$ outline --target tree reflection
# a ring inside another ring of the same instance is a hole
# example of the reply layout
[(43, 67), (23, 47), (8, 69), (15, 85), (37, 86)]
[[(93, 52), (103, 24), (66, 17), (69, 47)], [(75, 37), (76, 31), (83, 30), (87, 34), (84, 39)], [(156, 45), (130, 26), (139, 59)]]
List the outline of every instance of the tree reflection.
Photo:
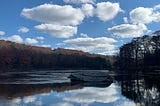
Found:
[[(133, 106), (135, 106), (135, 102), (137, 106), (159, 106), (160, 104), (160, 87), (159, 80), (160, 82), (160, 77), (155, 75), (118, 75), (114, 77), (116, 81), (110, 85), (111, 84), (101, 83), (97, 83), (99, 84), (93, 83), (78, 83), (66, 82), (62, 83), (42, 84), (0, 84), (0, 100), (11, 100), (18, 101), (22, 99), (27, 103), (31, 101), (35, 100), (35, 95), (44, 94), (49, 94), (50, 100), (53, 97), (57, 99), (57, 95), (61, 95), (61, 100), (67, 102), (73, 102), (78, 104), (80, 103), (84, 103), (92, 104), (94, 103), (98, 105), (103, 104), (103, 103), (110, 106), (110, 105), (119, 104), (117, 103), (124, 104), (133, 104)], [(54, 93), (51, 92), (53, 91)], [(25, 98), (28, 97), (30, 98)]]
[(134, 102), (138, 104), (136, 105), (145, 106), (159, 106), (160, 104), (160, 87), (159, 80), (160, 82), (159, 78), (160, 78), (159, 76), (146, 75), (144, 76), (132, 75), (128, 75), (124, 76), (125, 75), (121, 76), (116, 76), (115, 78), (119, 83), (121, 87), (122, 96), (123, 95), (130, 99), (136, 101)]
[(31, 96), (36, 94), (49, 93), (53, 90), (57, 92), (65, 91), (66, 90), (79, 89), (82, 87), (78, 86), (69, 86), (72, 84), (68, 83), (55, 83), (53, 84), (0, 84), (0, 98), (9, 99), (11, 99), (19, 97)]
[(19, 97), (31, 96), (33, 95), (45, 93), (50, 93), (52, 91), (59, 92), (70, 91), (68, 90), (82, 89), (84, 87), (103, 87), (101, 88), (109, 86), (112, 83), (108, 84), (110, 83), (80, 83), (64, 82), (66, 83), (61, 83), (45, 84), (0, 84), (0, 98), (7, 99), (13, 99)]

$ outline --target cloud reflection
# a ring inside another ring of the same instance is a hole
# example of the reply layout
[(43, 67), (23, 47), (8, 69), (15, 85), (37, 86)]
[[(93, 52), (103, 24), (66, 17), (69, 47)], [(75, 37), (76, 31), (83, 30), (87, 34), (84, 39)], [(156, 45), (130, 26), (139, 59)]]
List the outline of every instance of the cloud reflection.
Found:
[(30, 96), (26, 97), (23, 99), (24, 103), (30, 103), (35, 102), (36, 98), (35, 96)]
[(16, 99), (8, 100), (0, 100), (0, 106), (20, 106), (21, 100), (20, 98), (14, 98)]
[(75, 106), (71, 104), (66, 102), (61, 102), (59, 103), (52, 104), (49, 106)]
[(114, 102), (118, 100), (120, 98), (117, 96), (118, 90), (117, 92), (117, 88), (113, 83), (112, 85), (106, 88), (101, 88), (87, 87), (83, 89), (77, 90), (69, 91), (70, 95), (66, 97), (64, 97), (64, 100), (73, 102), (82, 103), (91, 103), (95, 102), (106, 103)]
[(19, 104), (21, 101), (21, 99), (20, 98), (16, 98), (12, 100), (11, 99), (11, 103), (15, 104)]
[(136, 106), (135, 103), (127, 99), (121, 95), (121, 91), (120, 87), (119, 87), (115, 84), (114, 83), (109, 86), (110, 87), (104, 88), (87, 87), (86, 87), (82, 89), (76, 90), (68, 91), (69, 95), (64, 97), (63, 100), (68, 101), (66, 102), (70, 102), (82, 104), (87, 106), (91, 104), (98, 103), (99, 103), (100, 106), (101, 103), (105, 103), (107, 105), (112, 106), (110, 105), (119, 106)]
[(72, 90), (61, 92), (52, 91), (49, 93), (43, 93), (35, 95), (22, 97), (17, 98), (10, 100), (8, 100), (0, 101), (0, 106), (20, 106), (18, 105), (25, 106), (44, 106), (42, 105), (51, 106), (90, 106), (105, 106), (136, 106), (136, 104), (132, 101), (128, 99), (121, 94), (121, 89), (117, 84), (113, 83), (108, 87), (104, 88), (92, 87), (84, 87), (80, 89)]

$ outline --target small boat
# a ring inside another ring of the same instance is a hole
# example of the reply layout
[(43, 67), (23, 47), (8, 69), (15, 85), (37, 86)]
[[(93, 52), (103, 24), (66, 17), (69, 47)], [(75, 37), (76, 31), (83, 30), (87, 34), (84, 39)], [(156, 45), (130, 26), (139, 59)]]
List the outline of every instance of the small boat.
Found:
[(77, 81), (80, 82), (112, 82), (113, 81), (112, 77), (107, 74), (108, 73), (104, 72), (92, 71), (94, 72), (90, 71), (88, 72), (84, 72), (72, 73), (69, 77), (72, 83), (73, 82)]

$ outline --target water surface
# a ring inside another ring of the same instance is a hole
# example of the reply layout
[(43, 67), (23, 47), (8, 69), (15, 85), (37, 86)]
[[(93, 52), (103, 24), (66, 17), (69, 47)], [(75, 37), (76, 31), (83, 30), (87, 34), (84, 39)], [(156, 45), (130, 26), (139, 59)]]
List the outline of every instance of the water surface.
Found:
[(160, 106), (160, 85), (159, 83), (160, 79), (159, 75), (138, 75), (140, 76), (134, 75), (112, 75), (114, 82), (108, 85), (104, 83), (100, 84), (78, 83), (71, 83), (68, 77), (73, 71), (63, 72), (65, 71), (58, 72), (44, 71), (39, 72), (20, 72), (0, 73), (0, 106)]

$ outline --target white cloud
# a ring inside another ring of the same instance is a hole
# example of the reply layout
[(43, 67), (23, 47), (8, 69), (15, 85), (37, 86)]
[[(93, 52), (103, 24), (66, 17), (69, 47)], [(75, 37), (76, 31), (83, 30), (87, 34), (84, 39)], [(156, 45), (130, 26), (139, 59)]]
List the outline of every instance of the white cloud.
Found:
[(44, 40), (45, 38), (43, 36), (39, 36), (35, 38), (38, 40)]
[(33, 38), (26, 38), (25, 41), (27, 44), (37, 44), (38, 42), (38, 40)]
[(0, 36), (1, 36), (5, 35), (5, 32), (4, 31), (0, 31)]
[(7, 40), (18, 43), (23, 43), (23, 38), (22, 40), (21, 36), (17, 35), (13, 35), (7, 38), (5, 38), (3, 39)]
[(66, 25), (77, 25), (81, 23), (83, 21), (84, 17), (85, 17), (80, 8), (73, 8), (72, 6), (68, 5), (62, 6), (50, 4), (44, 4), (30, 9), (24, 8), (21, 13), (21, 15), (29, 19), (35, 20), (41, 22), (53, 24)]
[(122, 10), (119, 5), (118, 3), (104, 2), (100, 2), (102, 3), (97, 3), (96, 13), (98, 18), (103, 21), (107, 21), (112, 19), (120, 12), (122, 12)]
[(82, 12), (83, 12), (85, 16), (90, 17), (88, 16), (92, 17), (94, 14), (94, 7), (90, 4), (83, 4), (82, 7)]
[(96, 51), (112, 50), (115, 49), (115, 45), (112, 44), (116, 42), (117, 42), (117, 41), (111, 38), (103, 37), (96, 38), (92, 38), (86, 37), (88, 38), (79, 38), (71, 39), (63, 41), (65, 43), (70, 45), (70, 48), (72, 48), (85, 51), (87, 52)]
[(79, 4), (84, 3), (89, 3), (93, 4), (97, 1), (95, 0), (63, 0), (64, 2), (69, 3)]
[(65, 46), (65, 43), (57, 43), (56, 46)]
[(79, 3), (84, 3), (81, 8), (75, 8), (70, 5), (63, 5), (63, 6), (51, 4), (45, 4), (31, 8), (24, 8), (21, 13), (21, 15), (29, 19), (30, 19), (41, 22), (43, 24), (35, 26), (36, 29), (49, 33), (52, 37), (61, 38), (68, 38), (76, 34), (77, 34), (77, 25), (81, 24), (85, 17), (93, 17), (94, 15), (98, 17), (99, 17), (99, 19), (103, 21), (107, 21), (113, 19), (118, 13), (122, 11), (118, 3), (105, 2), (97, 3), (96, 6), (98, 7), (94, 8), (92, 4), (93, 4), (95, 0), (64, 0), (65, 2), (70, 3), (76, 3), (81, 2)]
[(49, 47), (50, 49), (51, 45), (40, 45), (43, 47)]
[(104, 55), (113, 55), (118, 54), (119, 51), (117, 50), (108, 50), (110, 51), (101, 52), (97, 54)]
[[(154, 9), (153, 8), (149, 8), (140, 7), (133, 9), (130, 13), (130, 17), (132, 22), (137, 24), (138, 23), (148, 24), (148, 23), (160, 21), (160, 12), (154, 11)], [(157, 8), (159, 7), (154, 7)]]
[(153, 9), (155, 10), (159, 10), (160, 8), (160, 4), (156, 5), (155, 5)]
[(17, 31), (22, 33), (26, 33), (30, 30), (26, 27), (22, 27)]
[(138, 37), (144, 34), (144, 31), (147, 31), (147, 27), (143, 24), (133, 25), (135, 24), (120, 24), (122, 25), (113, 26), (112, 28), (108, 28), (108, 31), (112, 33), (121, 37), (122, 38), (123, 38)]
[(144, 35), (144, 31), (145, 33), (149, 33), (150, 31), (145, 24), (148, 24), (154, 22), (159, 22), (160, 20), (160, 12), (158, 10), (160, 9), (160, 5), (157, 5), (152, 8), (138, 7), (130, 11), (130, 18), (131, 24), (128, 24), (129, 22), (127, 17), (124, 17), (123, 20), (125, 24), (118, 25), (116, 26), (111, 27), (113, 28), (108, 28), (108, 31), (114, 33), (112, 34), (117, 35), (122, 38), (139, 37), (139, 36)]
[(58, 25), (50, 24), (43, 24), (35, 26), (36, 29), (50, 33), (50, 34), (52, 37), (61, 38), (68, 38), (72, 36), (77, 33), (77, 27), (69, 26)]
[(80, 36), (84, 37), (88, 37), (88, 35), (84, 33), (81, 33)]
[(125, 22), (127, 25), (128, 21), (128, 18), (127, 17), (123, 17), (124, 24)]
[(125, 101), (123, 102), (116, 105), (117, 106), (138, 106), (133, 102), (129, 101)]

